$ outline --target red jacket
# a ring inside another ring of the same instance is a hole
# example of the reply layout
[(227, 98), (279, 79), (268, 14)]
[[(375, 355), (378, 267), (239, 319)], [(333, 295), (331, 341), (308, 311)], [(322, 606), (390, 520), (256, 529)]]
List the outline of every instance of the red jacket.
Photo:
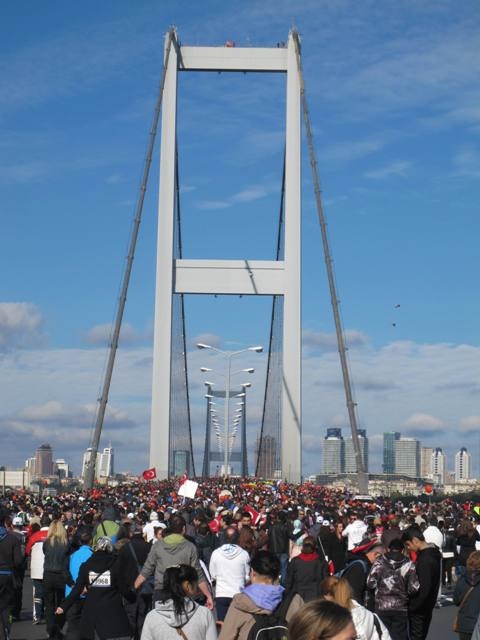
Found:
[(35, 532), (29, 539), (27, 543), (25, 552), (27, 556), (30, 555), (33, 545), (38, 542), (43, 542), (47, 538), (48, 534), (48, 527)]

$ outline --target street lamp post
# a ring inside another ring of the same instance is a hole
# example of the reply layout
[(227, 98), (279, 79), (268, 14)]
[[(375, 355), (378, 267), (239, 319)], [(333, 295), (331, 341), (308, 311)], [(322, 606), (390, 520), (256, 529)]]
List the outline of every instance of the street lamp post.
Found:
[(230, 399), (231, 369), (232, 359), (236, 356), (249, 351), (259, 353), (263, 351), (263, 346), (255, 346), (233, 352), (227, 352), (207, 344), (202, 343), (198, 343), (196, 348), (203, 349), (209, 349), (218, 353), (228, 360), (227, 372), (225, 390), (224, 430), (224, 475), (228, 475), (229, 471), (229, 417)]

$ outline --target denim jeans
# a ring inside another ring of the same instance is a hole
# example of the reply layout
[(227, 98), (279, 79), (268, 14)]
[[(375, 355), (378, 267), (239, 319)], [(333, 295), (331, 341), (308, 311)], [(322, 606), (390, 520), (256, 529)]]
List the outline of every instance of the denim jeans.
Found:
[(285, 584), (288, 566), (288, 561), (289, 557), (288, 553), (277, 553), (274, 555), (276, 555), (280, 562), (280, 568), (281, 584), (283, 585)]

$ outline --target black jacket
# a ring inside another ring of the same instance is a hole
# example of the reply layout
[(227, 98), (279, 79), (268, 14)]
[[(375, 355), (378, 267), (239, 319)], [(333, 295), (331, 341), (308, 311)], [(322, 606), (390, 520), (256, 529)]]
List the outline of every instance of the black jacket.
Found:
[(420, 589), (416, 595), (410, 599), (408, 608), (410, 613), (421, 614), (432, 612), (437, 599), (441, 574), (441, 551), (434, 545), (430, 545), (423, 550), (418, 552), (415, 566), (420, 585)]
[(17, 537), (13, 534), (8, 532), (4, 527), (0, 527), (0, 571), (12, 571), (22, 565), (23, 556), (22, 555), (20, 543)]
[(289, 549), (289, 538), (288, 525), (285, 523), (276, 523), (271, 526), (268, 535), (269, 540), (268, 542), (269, 550), (273, 553), (277, 554), (284, 553), (288, 553)]
[(346, 560), (346, 567), (342, 575), (349, 583), (352, 590), (352, 596), (359, 604), (366, 605), (366, 591), (367, 593), (366, 581), (372, 565), (365, 554), (361, 552), (354, 553), (348, 552)]
[(472, 634), (477, 620), (480, 609), (480, 574), (476, 573), (466, 576), (462, 576), (458, 579), (453, 596), (454, 603), (459, 606), (468, 590), (473, 587), (466, 599), (463, 605), (458, 611), (458, 633)]
[(466, 562), (469, 556), (476, 548), (476, 542), (480, 541), (480, 537), (479, 533), (475, 530), (472, 536), (464, 535), (458, 536), (456, 540), (456, 545), (460, 547), (458, 558), (458, 564), (466, 567)]
[[(133, 585), (145, 562), (152, 546), (141, 537), (133, 536), (121, 549), (118, 553), (119, 565), (122, 569), (122, 573), (123, 579), (128, 587), (133, 588)], [(133, 547), (134, 554), (131, 552)]]
[(210, 532), (206, 534), (201, 534), (197, 532), (194, 537), (194, 543), (197, 549), (199, 559), (203, 561), (208, 568), (210, 560), (212, 553), (215, 548), (216, 544), (216, 540), (214, 535)]
[[(347, 548), (347, 542), (346, 538), (342, 537), (339, 539), (335, 533), (328, 531), (324, 534), (321, 529), (318, 539), (320, 539), (324, 549), (325, 553), (333, 563), (335, 573), (340, 571), (345, 567)], [(327, 527), (323, 527), (323, 529), (327, 529)], [(319, 547), (321, 551), (320, 544)]]
[(129, 621), (122, 602), (122, 596), (131, 601), (135, 601), (135, 595), (130, 589), (124, 577), (117, 555), (103, 551), (97, 551), (84, 563), (80, 567), (78, 578), (70, 594), (60, 606), (66, 612), (80, 596), (86, 587), (87, 593), (84, 601), (79, 628), (79, 633), (81, 638), (95, 639), (95, 633), (101, 638), (113, 638), (131, 636), (131, 631)]
[(320, 596), (320, 584), (327, 575), (327, 563), (316, 554), (301, 554), (293, 558), (289, 564), (287, 574), (285, 587), (287, 592), (293, 592), (299, 594), (305, 602), (312, 600)]
[(70, 549), (68, 544), (63, 544), (56, 542), (50, 543), (48, 537), (43, 544), (44, 562), (44, 572), (48, 572), (61, 573), (66, 576), (68, 575), (69, 557), (69, 553)]

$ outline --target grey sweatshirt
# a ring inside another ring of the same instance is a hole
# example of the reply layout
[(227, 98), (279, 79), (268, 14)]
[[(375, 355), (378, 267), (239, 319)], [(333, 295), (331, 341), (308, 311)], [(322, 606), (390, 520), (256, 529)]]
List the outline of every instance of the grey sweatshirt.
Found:
[(171, 534), (153, 544), (148, 556), (141, 571), (141, 575), (147, 578), (154, 573), (154, 585), (155, 589), (163, 589), (163, 584), (164, 572), (169, 567), (180, 564), (186, 564), (195, 568), (198, 574), (199, 582), (205, 581), (205, 575), (199, 563), (196, 546), (179, 534)]
[(141, 636), (141, 640), (179, 640), (180, 637), (175, 628), (180, 626), (188, 640), (217, 640), (217, 634), (215, 620), (213, 614), (210, 610), (195, 603), (191, 600), (186, 598), (185, 603), (186, 613), (178, 617), (176, 617), (172, 600), (168, 600), (164, 602), (157, 602), (154, 609), (147, 614), (143, 627)]

